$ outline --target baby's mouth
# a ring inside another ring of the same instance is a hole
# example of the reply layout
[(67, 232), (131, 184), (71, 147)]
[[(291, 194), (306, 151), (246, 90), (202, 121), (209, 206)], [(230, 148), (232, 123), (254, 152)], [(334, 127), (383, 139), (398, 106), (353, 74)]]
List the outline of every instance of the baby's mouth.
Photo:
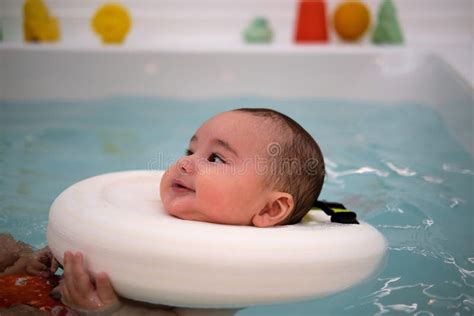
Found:
[(194, 192), (196, 191), (187, 186), (182, 182), (178, 180), (174, 180), (172, 183), (171, 187), (173, 190), (174, 191), (179, 193), (190, 192)]

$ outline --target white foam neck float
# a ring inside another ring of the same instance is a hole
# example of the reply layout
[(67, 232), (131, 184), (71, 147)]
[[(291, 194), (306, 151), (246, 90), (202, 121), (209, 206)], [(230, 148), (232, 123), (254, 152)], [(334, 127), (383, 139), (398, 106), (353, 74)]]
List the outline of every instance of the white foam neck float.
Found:
[(214, 224), (177, 219), (166, 214), (159, 197), (159, 184), (164, 171), (128, 171), (101, 175), (81, 181), (68, 188), (58, 196), (51, 207), (47, 236), (49, 246), (57, 259), (62, 263), (64, 251), (80, 251), (85, 254), (87, 267), (92, 273), (107, 272), (117, 293), (121, 296), (136, 300), (173, 306), (226, 308), (297, 301), (325, 296), (345, 289), (365, 279), (374, 273), (383, 260), (386, 249), (386, 240), (375, 228), (362, 221), (359, 226), (331, 223), (328, 216), (318, 211), (312, 211), (304, 222), (294, 225), (263, 228)]

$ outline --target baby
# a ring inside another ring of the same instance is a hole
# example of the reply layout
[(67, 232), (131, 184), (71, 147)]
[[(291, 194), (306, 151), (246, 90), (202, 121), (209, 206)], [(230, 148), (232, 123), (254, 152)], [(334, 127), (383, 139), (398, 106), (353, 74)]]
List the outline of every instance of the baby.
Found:
[(299, 124), (285, 115), (270, 109), (238, 109), (217, 115), (203, 124), (192, 137), (185, 155), (167, 170), (161, 182), (161, 199), (165, 209), (169, 214), (182, 219), (237, 225), (251, 225), (261, 227), (298, 223), (309, 210), (320, 193), (324, 178), (324, 162), (322, 154), (316, 142)]
[[(165, 210), (171, 215), (181, 219), (233, 225), (246, 225), (265, 227), (298, 223), (310, 209), (320, 193), (325, 175), (323, 156), (315, 140), (297, 123), (285, 115), (270, 109), (244, 109), (225, 112), (213, 117), (202, 125), (191, 138), (186, 154), (168, 169), (161, 180), (160, 193)], [(118, 299), (106, 274), (102, 272), (93, 278), (84, 270), (82, 254), (66, 252), (64, 258), (64, 281), (60, 287), (64, 303), (88, 315), (116, 315), (141, 315), (139, 310), (150, 315), (150, 308), (158, 315), (183, 315), (190, 311), (183, 309), (168, 309)], [(201, 311), (206, 315), (211, 315), (211, 311)]]

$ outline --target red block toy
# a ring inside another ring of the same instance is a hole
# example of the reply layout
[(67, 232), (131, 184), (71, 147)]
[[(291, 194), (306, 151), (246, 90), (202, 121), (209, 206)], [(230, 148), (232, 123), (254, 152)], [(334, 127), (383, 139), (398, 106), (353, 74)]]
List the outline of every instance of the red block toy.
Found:
[(328, 40), (328, 35), (325, 4), (325, 0), (300, 0), (296, 25), (295, 42), (300, 43), (327, 42)]

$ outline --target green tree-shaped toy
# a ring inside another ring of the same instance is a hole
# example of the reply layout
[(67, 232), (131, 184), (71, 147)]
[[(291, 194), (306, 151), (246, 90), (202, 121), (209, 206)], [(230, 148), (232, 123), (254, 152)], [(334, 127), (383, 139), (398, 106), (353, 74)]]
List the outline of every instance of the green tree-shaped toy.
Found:
[(248, 43), (270, 43), (272, 40), (273, 34), (268, 22), (264, 17), (256, 17), (244, 31), (244, 40)]
[(403, 37), (402, 33), (397, 17), (395, 6), (391, 0), (384, 0), (379, 9), (378, 14), (378, 20), (376, 28), (372, 35), (372, 42), (378, 44), (399, 44), (403, 43)]

